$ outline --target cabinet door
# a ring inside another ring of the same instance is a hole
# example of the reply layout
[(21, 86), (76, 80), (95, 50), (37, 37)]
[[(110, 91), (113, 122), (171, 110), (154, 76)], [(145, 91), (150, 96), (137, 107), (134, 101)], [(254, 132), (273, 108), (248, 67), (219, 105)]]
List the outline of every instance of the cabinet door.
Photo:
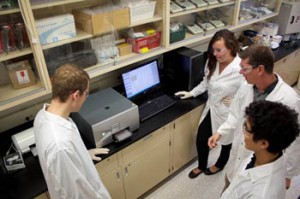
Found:
[(97, 164), (96, 163), (96, 168), (98, 172), (103, 183), (107, 189), (113, 199), (125, 199), (125, 194), (124, 190), (123, 181), (121, 174), (120, 168), (118, 164), (118, 159), (116, 154), (115, 154), (103, 160)]
[(38, 196), (33, 199), (50, 199), (50, 197), (48, 193), (49, 192), (44, 192), (46, 193), (41, 194)]
[[(130, 160), (127, 158), (128, 162), (123, 165), (122, 170), (127, 199), (134, 199), (140, 196), (154, 186), (164, 179), (169, 175), (169, 164), (170, 150), (169, 139), (170, 135), (169, 132), (169, 128), (162, 128), (149, 135), (142, 140), (137, 142), (137, 146), (130, 146), (130, 149), (123, 151), (129, 153), (127, 157), (132, 157)], [(131, 152), (135, 154), (135, 158), (130, 154)]]
[(176, 1), (169, 1), (168, 11), (170, 15), (169, 37), (167, 37), (170, 44), (173, 44), (170, 46), (186, 45), (187, 40), (189, 40), (189, 43), (197, 42), (205, 36), (211, 37), (216, 31), (226, 28), (229, 28), (233, 26), (235, 21), (235, 16), (236, 0), (215, 0), (195, 1), (192, 4), (191, 1), (182, 1), (178, 0)]
[(197, 108), (179, 118), (174, 121), (173, 137), (172, 160), (172, 172), (176, 171), (177, 170), (197, 156), (196, 147), (195, 142), (196, 144), (196, 137), (197, 133), (198, 125), (202, 111), (204, 107), (204, 105), (202, 105)]
[(106, 187), (112, 198), (113, 199), (125, 199), (125, 194), (124, 190), (123, 181), (120, 168), (119, 168), (115, 170), (110, 172), (111, 173), (104, 174), (101, 178), (102, 181)]
[(249, 25), (255, 22), (265, 20), (272, 17), (276, 16), (279, 12), (280, 4), (281, 4), (281, 0), (263, 0), (265, 1), (257, 0), (240, 0), (240, 6), (238, 16), (238, 24)]
[(298, 50), (294, 52), (280, 60), (276, 62), (274, 67), (274, 71), (280, 75), (287, 84), (291, 85), (295, 84), (298, 80), (300, 73), (300, 69), (299, 65), (300, 59), (300, 55), (299, 57), (300, 50)]
[(35, 44), (31, 42), (33, 37), (32, 26), (30, 22), (30, 17), (31, 11), (25, 12), (23, 11), (28, 9), (27, 0), (22, 1), (4, 1), (7, 2), (9, 8), (5, 9), (0, 9), (0, 22), (1, 26), (0, 28), (1, 32), (0, 49), (0, 112), (11, 108), (23, 103), (28, 103), (34, 99), (45, 95), (50, 92), (49, 81), (45, 75), (45, 71), (40, 67), (39, 57), (35, 52), (34, 48)]

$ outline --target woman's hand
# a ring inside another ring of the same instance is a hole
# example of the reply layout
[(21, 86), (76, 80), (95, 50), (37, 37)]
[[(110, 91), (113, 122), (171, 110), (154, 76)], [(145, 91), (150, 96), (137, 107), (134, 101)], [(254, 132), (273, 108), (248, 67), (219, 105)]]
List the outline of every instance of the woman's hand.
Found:
[(180, 96), (180, 99), (185, 99), (193, 97), (193, 94), (192, 96), (191, 92), (184, 91), (181, 91), (177, 92), (173, 95)]

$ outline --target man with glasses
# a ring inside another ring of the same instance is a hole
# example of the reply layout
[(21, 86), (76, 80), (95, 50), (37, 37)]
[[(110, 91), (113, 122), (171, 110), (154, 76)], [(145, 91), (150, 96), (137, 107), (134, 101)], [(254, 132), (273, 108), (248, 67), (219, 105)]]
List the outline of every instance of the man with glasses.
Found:
[(280, 103), (260, 100), (260, 101), (253, 102), (246, 108), (243, 134), (245, 146), (245, 148), (254, 152), (243, 161), (231, 183), (224, 193), (222, 194), (221, 199), (236, 199), (251, 198), (274, 199), (285, 199), (285, 174), (286, 172), (283, 154), (283, 150), (291, 144), (299, 134), (299, 127), (297, 113), (288, 107)]
[[(224, 145), (232, 143), (232, 148), (228, 165), (225, 188), (226, 188), (235, 175), (240, 164), (250, 153), (250, 151), (245, 149), (242, 134), (242, 126), (244, 121), (243, 114), (246, 106), (247, 106), (254, 101), (264, 100), (280, 102), (290, 107), (299, 113), (300, 111), (300, 100), (298, 94), (276, 74), (273, 71), (275, 58), (271, 49), (264, 46), (252, 45), (240, 54), (241, 60), (240, 64), (241, 68), (240, 73), (245, 77), (246, 81), (245, 83), (241, 85), (231, 104), (227, 119), (209, 139), (208, 144), (210, 148), (216, 147), (218, 141)], [(299, 136), (294, 143), (284, 152), (287, 160), (286, 168), (287, 166), (286, 187), (289, 188), (291, 178), (299, 174), (300, 166), (300, 141)]]
[(95, 155), (108, 153), (108, 149), (91, 149), (88, 151), (81, 138), (77, 127), (73, 120), (69, 117), (71, 113), (78, 112), (89, 94), (89, 84), (90, 78), (86, 71), (74, 65), (66, 64), (56, 69), (55, 73), (51, 79), (52, 87), (52, 99), (50, 104), (45, 104), (43, 108), (38, 112), (34, 122), (34, 129), (35, 139), (39, 160), (47, 185), (49, 193), (52, 199), (65, 198), (81, 199), (85, 198), (94, 199), (110, 199), (110, 196), (100, 179), (92, 160), (101, 160)]

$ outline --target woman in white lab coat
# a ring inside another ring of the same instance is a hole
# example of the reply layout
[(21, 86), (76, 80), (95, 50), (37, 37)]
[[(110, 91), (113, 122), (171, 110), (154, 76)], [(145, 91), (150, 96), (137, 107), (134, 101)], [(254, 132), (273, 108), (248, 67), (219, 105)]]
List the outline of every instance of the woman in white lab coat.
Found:
[(208, 93), (208, 99), (199, 123), (198, 131), (196, 143), (198, 155), (198, 167), (192, 170), (189, 174), (189, 178), (194, 178), (203, 172), (207, 175), (212, 175), (222, 170), (228, 161), (231, 145), (222, 145), (221, 153), (218, 160), (214, 166), (207, 168), (207, 163), (209, 151), (208, 143), (208, 139), (227, 118), (229, 105), (237, 90), (244, 80), (244, 78), (239, 74), (240, 66), (240, 59), (237, 55), (239, 51), (239, 45), (233, 33), (225, 29), (217, 32), (215, 34), (211, 40), (208, 47), (208, 60), (205, 67), (205, 76), (202, 82), (189, 92), (185, 91), (180, 91), (174, 94), (181, 96), (181, 99), (184, 99), (197, 96), (207, 91)]

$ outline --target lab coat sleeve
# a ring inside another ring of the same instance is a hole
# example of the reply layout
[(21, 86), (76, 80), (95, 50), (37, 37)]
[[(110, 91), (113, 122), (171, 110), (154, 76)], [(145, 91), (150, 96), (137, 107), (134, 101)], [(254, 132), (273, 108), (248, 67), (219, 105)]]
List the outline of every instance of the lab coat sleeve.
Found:
[(234, 134), (235, 130), (239, 127), (240, 122), (239, 121), (241, 117), (243, 110), (241, 110), (241, 105), (240, 100), (241, 102), (240, 96), (239, 98), (242, 88), (241, 90), (242, 86), (238, 91), (233, 100), (229, 108), (229, 110), (227, 118), (223, 124), (221, 124), (217, 131), (217, 132), (221, 134), (221, 137), (219, 141), (222, 145), (227, 145), (232, 143), (234, 138)]
[[(298, 136), (294, 142), (285, 150), (285, 155), (287, 167), (287, 175), (286, 177), (291, 179), (291, 178), (300, 174), (300, 136)], [(298, 97), (294, 105), (291, 106), (291, 108), (295, 108), (294, 109), (298, 114), (298, 124), (300, 121), (300, 100)]]
[(55, 192), (57, 195), (53, 198), (72, 198), (76, 199), (85, 198), (102, 198), (99, 190), (94, 190), (93, 186), (91, 186), (88, 180), (85, 176), (85, 172), (82, 165), (83, 164), (77, 157), (73, 150), (68, 149), (64, 149), (59, 151), (49, 158), (48, 163), (48, 172), (47, 176), (48, 180), (52, 181), (51, 185), (54, 185)]
[(205, 75), (203, 78), (203, 80), (194, 88), (190, 91), (194, 98), (195, 97), (196, 97), (201, 94), (205, 92), (207, 89), (208, 84), (207, 77), (209, 73), (209, 70), (206, 63), (204, 71)]

